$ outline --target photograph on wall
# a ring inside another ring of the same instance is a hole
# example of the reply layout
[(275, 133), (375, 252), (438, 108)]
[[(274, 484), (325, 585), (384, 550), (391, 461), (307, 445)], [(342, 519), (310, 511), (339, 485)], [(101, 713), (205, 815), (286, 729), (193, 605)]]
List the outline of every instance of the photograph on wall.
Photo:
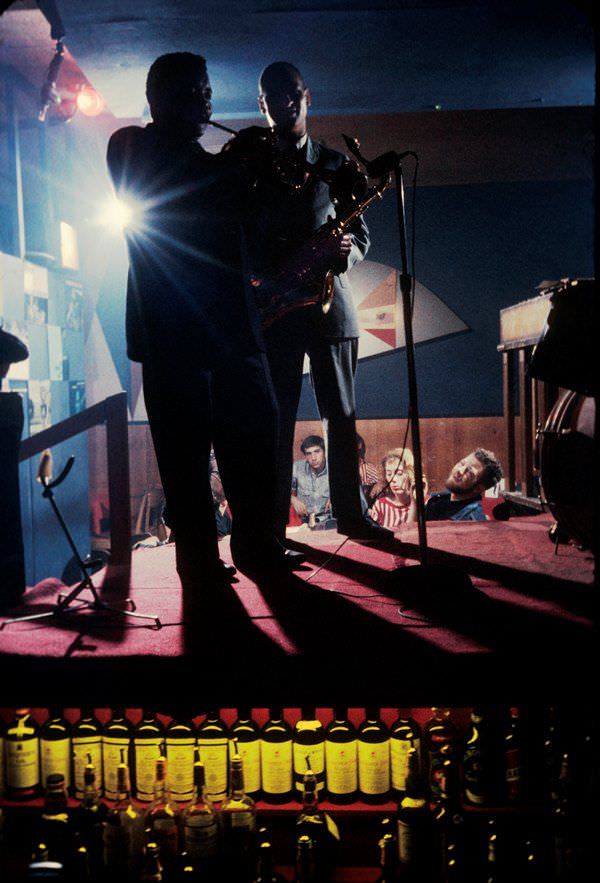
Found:
[(81, 288), (68, 282), (65, 288), (66, 311), (65, 312), (65, 323), (68, 328), (74, 331), (82, 331), (83, 327), (83, 292)]
[(57, 326), (50, 325), (48, 329), (49, 370), (49, 380), (59, 381), (66, 379), (63, 375), (64, 363), (62, 340), (62, 329)]
[(69, 383), (69, 410), (70, 416), (85, 409), (85, 381), (73, 381)]
[(29, 417), (30, 435), (47, 428), (51, 425), (51, 401), (50, 380), (45, 380), (39, 381), (33, 380), (29, 382), (29, 390), (28, 413)]
[(28, 322), (39, 325), (47, 324), (48, 318), (48, 299), (37, 295), (25, 294), (25, 315)]

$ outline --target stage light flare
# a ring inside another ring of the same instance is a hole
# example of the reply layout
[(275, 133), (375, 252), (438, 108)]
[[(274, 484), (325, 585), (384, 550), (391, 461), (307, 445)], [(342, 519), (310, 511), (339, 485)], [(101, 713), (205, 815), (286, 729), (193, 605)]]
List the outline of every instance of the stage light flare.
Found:
[(117, 232), (123, 232), (127, 229), (133, 229), (139, 224), (142, 213), (142, 208), (140, 204), (136, 204), (130, 199), (119, 198), (115, 196), (111, 196), (105, 203), (99, 214), (99, 222), (105, 227)]
[(92, 117), (100, 114), (104, 108), (104, 102), (101, 96), (90, 85), (83, 85), (77, 93), (76, 100), (77, 107), (82, 114)]

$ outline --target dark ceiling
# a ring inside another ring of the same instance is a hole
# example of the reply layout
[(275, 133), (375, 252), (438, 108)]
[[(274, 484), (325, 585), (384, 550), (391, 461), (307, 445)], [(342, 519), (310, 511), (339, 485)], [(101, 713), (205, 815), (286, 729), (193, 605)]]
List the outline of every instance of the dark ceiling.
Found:
[[(66, 44), (85, 75), (103, 95), (111, 111), (120, 118), (142, 115), (145, 72), (157, 54), (186, 49), (206, 55), (215, 94), (215, 116), (246, 118), (256, 113), (256, 80), (261, 68), (275, 59), (291, 60), (301, 68), (313, 94), (313, 113), (389, 113), (431, 110), (518, 108), (545, 106), (590, 105), (594, 100), (594, 33), (582, 4), (563, 0), (531, 0), (495, 2), (491, 0), (356, 0), (234, 0), (219, 3), (212, 0), (117, 0), (56, 0), (66, 31)], [(36, 5), (30, 2), (14, 3), (6, 15), (14, 16)]]

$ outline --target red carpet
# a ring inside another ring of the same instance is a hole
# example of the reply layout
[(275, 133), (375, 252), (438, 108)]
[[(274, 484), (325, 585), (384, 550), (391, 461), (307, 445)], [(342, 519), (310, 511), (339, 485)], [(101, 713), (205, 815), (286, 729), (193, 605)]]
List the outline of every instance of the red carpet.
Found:
[[(128, 593), (140, 611), (159, 615), (162, 628), (113, 614), (84, 612), (38, 623), (9, 624), (0, 633), (0, 652), (19, 661), (23, 672), (40, 656), (48, 660), (48, 677), (104, 678), (112, 674), (109, 662), (116, 657), (129, 661), (136, 678), (174, 678), (174, 694), (178, 694), (180, 678), (204, 665), (212, 684), (252, 685), (253, 690), (264, 688), (270, 702), (272, 687), (309, 680), (324, 685), (338, 680), (352, 689), (352, 678), (372, 690), (377, 682), (396, 678), (403, 705), (410, 701), (406, 694), (442, 682), (467, 693), (470, 682), (491, 678), (526, 684), (533, 672), (563, 679), (579, 674), (590, 658), (593, 563), (591, 554), (563, 545), (556, 556), (547, 535), (547, 515), (501, 522), (471, 523), (436, 523), (427, 525), (431, 564), (457, 565), (471, 573), (474, 590), (457, 590), (444, 581), (430, 605), (428, 588), (406, 596), (406, 572), (399, 570), (393, 584), (386, 583), (389, 571), (417, 563), (417, 526), (404, 526), (389, 549), (345, 540), (335, 532), (299, 528), (289, 534), (307, 553), (306, 569), (279, 583), (258, 586), (242, 575), (231, 590), (210, 599), (202, 582), (186, 588), (186, 596), (198, 602), (182, 624), (182, 591), (174, 569), (174, 547), (141, 548), (134, 552), (129, 590), (113, 574), (99, 573), (95, 578), (104, 599), (113, 603)], [(46, 581), (27, 591), (26, 604), (13, 615), (46, 611), (57, 590), (57, 581)], [(222, 558), (229, 560), (228, 541), (222, 541)], [(81, 665), (68, 667), (69, 658), (81, 660)], [(252, 653), (252, 666), (244, 665)]]

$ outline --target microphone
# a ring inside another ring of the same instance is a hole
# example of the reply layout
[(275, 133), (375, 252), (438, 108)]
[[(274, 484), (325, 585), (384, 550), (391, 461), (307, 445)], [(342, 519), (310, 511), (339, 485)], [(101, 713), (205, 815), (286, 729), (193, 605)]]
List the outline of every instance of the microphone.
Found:
[(364, 166), (369, 177), (376, 178), (380, 178), (394, 170), (402, 159), (410, 155), (414, 155), (414, 151), (407, 151), (400, 153), (393, 151), (389, 151), (371, 161), (367, 160), (362, 154), (360, 150), (360, 144), (357, 139), (348, 136), (344, 134), (342, 136), (349, 150)]
[(64, 46), (61, 38), (56, 42), (56, 50), (48, 68), (45, 81), (41, 89), (40, 102), (40, 109), (38, 115), (38, 121), (44, 122), (51, 104), (57, 105), (61, 103), (61, 99), (56, 87), (56, 83), (64, 55)]
[(53, 464), (53, 458), (50, 450), (46, 449), (41, 455), (37, 475), (37, 481), (45, 486), (52, 480)]

